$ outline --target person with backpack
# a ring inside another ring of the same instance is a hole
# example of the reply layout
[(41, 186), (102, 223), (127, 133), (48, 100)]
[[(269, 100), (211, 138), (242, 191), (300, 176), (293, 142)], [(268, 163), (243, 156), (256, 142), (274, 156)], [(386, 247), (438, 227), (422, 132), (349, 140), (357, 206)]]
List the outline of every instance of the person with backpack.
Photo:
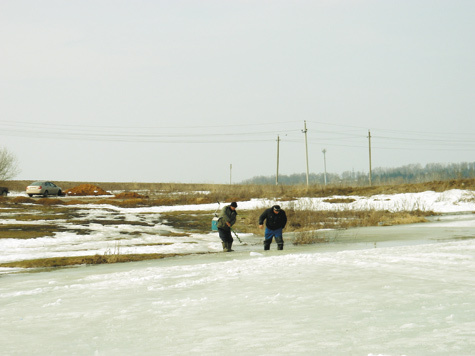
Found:
[(269, 250), (274, 236), (279, 250), (283, 250), (284, 241), (283, 240), (283, 229), (285, 228), (287, 221), (287, 217), (285, 211), (281, 209), (280, 205), (275, 205), (272, 207), (267, 209), (263, 212), (259, 218), (259, 228), (263, 229), (264, 219), (266, 222), (265, 235), (264, 246), (264, 250)]
[(219, 236), (222, 241), (223, 251), (228, 252), (234, 251), (232, 249), (233, 239), (231, 233), (231, 227), (235, 224), (236, 220), (237, 212), (236, 213), (237, 203), (233, 201), (231, 204), (224, 207), (219, 215), (219, 219), (217, 225)]

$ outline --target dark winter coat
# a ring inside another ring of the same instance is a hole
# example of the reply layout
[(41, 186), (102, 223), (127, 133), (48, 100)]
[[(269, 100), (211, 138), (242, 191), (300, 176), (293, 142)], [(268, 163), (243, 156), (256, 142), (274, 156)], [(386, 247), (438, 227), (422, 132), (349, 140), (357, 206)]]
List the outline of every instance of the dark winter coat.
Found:
[(223, 208), (219, 216), (219, 219), (217, 225), (218, 229), (230, 230), (230, 226), (229, 228), (226, 222), (229, 222), (232, 227), (235, 223), (237, 214), (236, 210), (232, 210), (230, 206), (231, 205), (228, 205)]
[(263, 225), (265, 219), (266, 223), (266, 227), (272, 230), (276, 230), (281, 228), (285, 228), (287, 222), (287, 218), (286, 214), (284, 210), (280, 210), (278, 214), (274, 213), (274, 212), (273, 208), (269, 208), (264, 211), (259, 218), (259, 225)]

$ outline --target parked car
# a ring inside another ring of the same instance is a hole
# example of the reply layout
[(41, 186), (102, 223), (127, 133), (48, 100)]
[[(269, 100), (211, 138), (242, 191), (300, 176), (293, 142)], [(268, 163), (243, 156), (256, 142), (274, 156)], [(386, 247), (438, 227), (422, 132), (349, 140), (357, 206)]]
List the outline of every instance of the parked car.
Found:
[(0, 195), (3, 196), (8, 196), (6, 195), (10, 192), (9, 191), (7, 187), (0, 187)]
[(26, 189), (26, 193), (31, 197), (34, 195), (41, 195), (45, 197), (49, 196), (50, 195), (55, 195), (59, 196), (62, 195), (62, 191), (60, 187), (56, 186), (54, 183), (46, 181), (38, 181), (30, 184)]

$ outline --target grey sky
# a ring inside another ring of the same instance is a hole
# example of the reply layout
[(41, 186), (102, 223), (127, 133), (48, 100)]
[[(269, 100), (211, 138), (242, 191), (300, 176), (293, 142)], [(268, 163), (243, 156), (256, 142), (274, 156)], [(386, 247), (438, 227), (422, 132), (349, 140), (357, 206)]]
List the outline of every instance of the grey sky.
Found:
[(42, 179), (83, 181), (189, 182), (228, 183), (232, 163), (232, 179), (236, 182), (259, 175), (275, 175), (277, 138), (280, 134), (280, 174), (305, 173), (304, 120), (307, 124), (310, 172), (323, 172), (323, 148), (327, 149), (327, 172), (368, 171), (368, 130), (371, 130), (373, 167), (392, 167), (416, 163), (474, 162), (475, 104), (475, 1), (364, 1), (221, 1), (0, 1), (0, 143), (18, 157), (22, 172), (16, 179)]

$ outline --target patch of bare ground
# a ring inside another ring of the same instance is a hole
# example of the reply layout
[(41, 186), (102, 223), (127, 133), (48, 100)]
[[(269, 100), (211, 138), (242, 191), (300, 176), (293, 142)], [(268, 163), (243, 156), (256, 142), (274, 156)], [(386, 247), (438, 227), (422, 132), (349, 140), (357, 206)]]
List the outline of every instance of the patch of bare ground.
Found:
[(111, 195), (111, 194), (100, 187), (96, 185), (90, 184), (81, 184), (81, 185), (73, 187), (64, 191), (65, 196), (96, 196)]
[(324, 199), (323, 202), (325, 202), (335, 204), (348, 204), (356, 201), (355, 199), (351, 198), (334, 198), (332, 199)]
[(46, 268), (61, 267), (79, 265), (87, 265), (104, 264), (117, 263), (134, 262), (146, 260), (160, 259), (188, 255), (183, 253), (170, 253), (168, 254), (111, 254), (88, 256), (62, 257), (49, 258), (28, 260), (4, 263), (0, 263), (0, 267), (32, 268)]
[(147, 199), (148, 197), (149, 196), (145, 196), (136, 192), (125, 192), (121, 193), (115, 194), (115, 198), (118, 199)]
[(2, 224), (0, 227), (0, 239), (30, 239), (44, 237), (50, 237), (60, 230), (56, 227), (42, 224)]
[(9, 199), (5, 199), (4, 203), (10, 203), (10, 201), (14, 204), (34, 204), (35, 200), (34, 199), (20, 196)]
[(186, 231), (190, 233), (198, 232), (209, 231), (211, 227), (211, 221), (212, 217), (210, 212), (203, 211), (185, 212), (182, 211), (178, 212), (172, 212), (160, 213), (163, 219), (163, 223), (169, 226)]

